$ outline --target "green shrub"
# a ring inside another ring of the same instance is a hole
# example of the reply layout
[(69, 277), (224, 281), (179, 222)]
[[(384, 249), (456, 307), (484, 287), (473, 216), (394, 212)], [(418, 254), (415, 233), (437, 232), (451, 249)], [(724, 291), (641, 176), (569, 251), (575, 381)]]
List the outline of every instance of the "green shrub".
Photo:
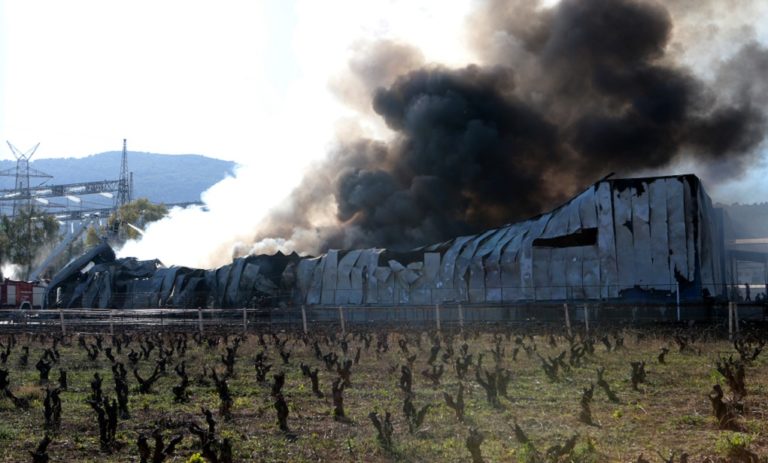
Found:
[(726, 432), (719, 437), (716, 443), (715, 450), (723, 456), (732, 458), (741, 456), (745, 453), (749, 452), (749, 447), (753, 439), (753, 437), (747, 434), (738, 432)]
[(569, 461), (576, 463), (596, 463), (600, 461), (599, 454), (592, 439), (588, 436), (586, 439), (576, 444), (576, 445), (571, 453), (571, 458)]

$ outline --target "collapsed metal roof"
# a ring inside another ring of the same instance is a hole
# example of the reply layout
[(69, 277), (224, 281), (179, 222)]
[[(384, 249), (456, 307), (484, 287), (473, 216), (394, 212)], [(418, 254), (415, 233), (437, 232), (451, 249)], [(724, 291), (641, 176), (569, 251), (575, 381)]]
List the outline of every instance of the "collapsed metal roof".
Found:
[[(164, 268), (159, 262), (116, 258), (102, 245), (69, 265), (52, 280), (47, 302), (65, 307), (248, 307), (262, 304), (353, 305), (421, 305), (441, 303), (499, 304), (529, 301), (672, 298), (679, 292), (683, 300), (699, 300), (712, 296), (726, 296), (729, 276), (725, 262), (722, 216), (715, 211), (698, 178), (692, 175), (663, 177), (601, 180), (558, 208), (525, 221), (398, 254), (384, 249), (331, 250), (319, 257), (301, 257), (297, 255), (247, 256), (217, 269), (206, 270), (177, 267)], [(84, 271), (87, 264), (100, 258), (100, 262)]]

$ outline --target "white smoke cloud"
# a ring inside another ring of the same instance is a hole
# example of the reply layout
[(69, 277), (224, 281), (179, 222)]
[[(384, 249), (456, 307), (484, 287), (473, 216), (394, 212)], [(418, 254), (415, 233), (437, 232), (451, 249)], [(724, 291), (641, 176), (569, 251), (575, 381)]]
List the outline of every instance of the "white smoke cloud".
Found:
[[(295, 72), (286, 80), (265, 85), (264, 108), (254, 106), (259, 126), (249, 128), (258, 148), (236, 159), (245, 159), (235, 174), (211, 188), (202, 197), (206, 208), (174, 209), (168, 218), (149, 225), (142, 240), (127, 243), (117, 254), (145, 259), (158, 258), (167, 265), (210, 267), (226, 264), (236, 255), (302, 249), (301, 242), (316, 241), (326, 222), (332, 222), (336, 206), (331, 202), (313, 213), (312, 224), (316, 229), (303, 229), (291, 236), (272, 237), (253, 244), (253, 239), (264, 219), (274, 208), (287, 207), (283, 201), (305, 174), (312, 175), (312, 161), (320, 159), (330, 150), (338, 133), (355, 133), (376, 139), (383, 139), (391, 135), (380, 119), (364, 108), (345, 106), (335, 95), (339, 94), (336, 77), (345, 73), (351, 58), (363, 41), (389, 39), (409, 44), (421, 52), (426, 62), (461, 67), (475, 60), (464, 33), (465, 19), (473, 5), (469, 0), (446, 2), (392, 0), (376, 2), (345, 0), (324, 1), (298, 0), (295, 4), (290, 43), (274, 43), (272, 53), (290, 61)], [(735, 9), (731, 2), (716, 0), (668, 0), (664, 2), (676, 20), (670, 52), (674, 60), (692, 68), (696, 74), (710, 80), (716, 79), (716, 69), (750, 39), (768, 44), (768, 22), (753, 19), (768, 16), (768, 3), (759, 1), (745, 2)], [(739, 181), (706, 188), (716, 201), (743, 201), (767, 193), (764, 180), (768, 167), (760, 161)], [(680, 163), (655, 173), (693, 172), (705, 176), (717, 173), (698, 172), (695, 164)], [(546, 0), (542, 5), (553, 6), (557, 0)], [(238, 116), (222, 114), (222, 118)], [(199, 89), (204, 93), (213, 89)]]
[[(236, 159), (245, 159), (234, 175), (213, 186), (202, 197), (205, 208), (174, 209), (166, 219), (149, 225), (142, 240), (129, 242), (117, 253), (121, 257), (133, 256), (143, 260), (157, 258), (167, 265), (181, 265), (197, 267), (213, 267), (230, 262), (234, 255), (250, 252), (288, 251), (296, 248), (296, 242), (310, 238), (307, 231), (292, 237), (276, 237), (253, 246), (253, 238), (263, 218), (288, 195), (305, 173), (311, 175), (311, 162), (326, 156), (337, 133), (353, 131), (372, 137), (386, 137), (388, 133), (382, 122), (343, 105), (330, 89), (336, 75), (342, 73), (360, 40), (388, 39), (401, 41), (418, 47), (429, 61), (459, 66), (472, 59), (461, 32), (470, 4), (468, 0), (445, 2), (395, 0), (375, 2), (361, 2), (353, 0), (316, 1), (300, 0), (294, 4), (295, 19), (290, 43), (271, 43), (272, 53), (292, 62), (287, 66), (295, 71), (288, 82), (273, 82), (264, 96), (269, 108), (257, 119), (264, 121), (257, 127), (250, 127), (258, 149)], [(335, 211), (333, 203), (325, 209), (317, 211), (313, 223), (320, 225)], [(270, 93), (276, 88), (282, 89), (278, 95)], [(199, 89), (203, 93), (216, 91), (212, 89)], [(264, 108), (254, 107), (252, 111), (259, 112)], [(286, 75), (272, 75), (279, 80)], [(238, 116), (222, 114), (222, 118)]]

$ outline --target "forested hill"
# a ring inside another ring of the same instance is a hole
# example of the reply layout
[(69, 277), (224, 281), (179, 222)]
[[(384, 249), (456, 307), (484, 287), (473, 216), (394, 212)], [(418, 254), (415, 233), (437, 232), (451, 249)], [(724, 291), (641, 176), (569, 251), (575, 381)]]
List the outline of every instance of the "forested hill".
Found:
[[(128, 169), (133, 172), (134, 190), (134, 197), (147, 197), (153, 202), (173, 203), (180, 202), (198, 201), (201, 193), (231, 173), (235, 167), (235, 162), (221, 160), (198, 155), (169, 155), (133, 152), (128, 151)], [(44, 183), (50, 184), (63, 184), (90, 181), (119, 179), (121, 156), (121, 152), (114, 151), (97, 154), (82, 158), (33, 159), (29, 167), (54, 176)], [(14, 177), (0, 177), (0, 189), (13, 189)], [(16, 164), (15, 160), (1, 160), (0, 165), (1, 170), (15, 169)], [(34, 186), (47, 179), (30, 178), (30, 184)]]

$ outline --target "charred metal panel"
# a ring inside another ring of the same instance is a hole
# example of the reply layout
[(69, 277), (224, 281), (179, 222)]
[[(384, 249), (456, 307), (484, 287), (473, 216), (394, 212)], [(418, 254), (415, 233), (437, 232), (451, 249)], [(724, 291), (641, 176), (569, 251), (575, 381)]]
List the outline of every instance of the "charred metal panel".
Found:
[(167, 300), (166, 304), (169, 306), (182, 307), (186, 307), (182, 302), (180, 296), (184, 288), (188, 281), (187, 275), (177, 271), (176, 277), (174, 281), (174, 287), (173, 292)]
[(537, 219), (529, 223), (528, 233), (523, 237), (521, 245), (520, 264), (521, 279), (520, 283), (522, 298), (529, 300), (534, 299), (535, 295), (535, 290), (534, 286), (535, 282), (535, 271), (533, 257), (533, 248), (532, 244), (534, 240), (540, 237), (548, 222), (551, 216), (547, 215), (542, 215)]
[(203, 275), (203, 272), (197, 271), (185, 278), (186, 281), (182, 290), (174, 298), (174, 304), (178, 307), (204, 307), (207, 297), (209, 293), (209, 289), (206, 284), (206, 279)]
[[(150, 307), (156, 308), (161, 306), (161, 293), (166, 270), (168, 269), (161, 268), (156, 270), (154, 274), (150, 279), (150, 291), (151, 303)], [(112, 285), (111, 281), (107, 281), (107, 287)]]
[(229, 264), (222, 267), (215, 271), (215, 280), (216, 284), (215, 289), (215, 293), (216, 307), (223, 307), (225, 301), (226, 289), (227, 284), (229, 280), (229, 276), (232, 270), (233, 265)]
[[(579, 247), (564, 248), (565, 272), (565, 299), (585, 299), (583, 284), (584, 249), (595, 246), (579, 246)], [(596, 263), (592, 261), (592, 266)]]
[(704, 193), (702, 188), (698, 188), (696, 201), (699, 206), (697, 218), (698, 222), (698, 246), (701, 265), (701, 277), (703, 289), (707, 290), (709, 295), (713, 296), (717, 294), (715, 282), (715, 275), (713, 249), (713, 239), (712, 220), (707, 219), (714, 216), (711, 210), (712, 206), (709, 197)]
[(410, 286), (417, 280), (419, 276), (417, 272), (407, 268), (397, 261), (389, 259), (388, 264), (393, 273), (394, 279), (394, 283), (393, 287), (394, 291), (394, 299), (399, 304), (408, 304), (410, 301)]
[(665, 180), (656, 180), (649, 183), (650, 214), (651, 266), (653, 278), (651, 282), (656, 289), (665, 290), (674, 290), (674, 280), (670, 272), (669, 256), (670, 242), (668, 233), (667, 202), (667, 189)]
[(486, 302), (502, 302), (502, 283), (501, 260), (502, 250), (512, 239), (517, 227), (513, 225), (504, 228), (502, 237), (496, 243), (495, 247), (489, 255), (484, 261), (485, 271)]
[(537, 300), (547, 300), (551, 299), (551, 295), (550, 291), (551, 283), (549, 272), (550, 266), (552, 263), (552, 248), (544, 248), (534, 247), (532, 250), (532, 276), (533, 282), (530, 299)]
[(634, 244), (632, 214), (632, 196), (637, 192), (632, 188), (618, 188), (613, 191), (614, 225), (616, 244), (616, 258), (618, 274), (619, 291), (632, 288), (637, 280), (634, 266), (635, 260), (633, 245)]
[(566, 255), (569, 248), (552, 248), (551, 253), (551, 259), (549, 267), (549, 283), (550, 287), (549, 292), (549, 298), (555, 300), (562, 300), (566, 299), (567, 272), (566, 271)]
[(308, 300), (308, 294), (312, 285), (312, 278), (316, 267), (320, 260), (319, 258), (311, 258), (307, 259), (302, 259), (298, 262), (297, 269), (297, 284), (300, 294), (300, 299), (302, 303), (306, 303)]
[(697, 208), (692, 195), (691, 186), (684, 178), (681, 178), (684, 188), (684, 205), (686, 236), (686, 245), (688, 269), (687, 276), (688, 281), (694, 281), (695, 277), (695, 271), (698, 265), (696, 253), (696, 247), (697, 241), (694, 231), (697, 218)]
[(111, 273), (107, 273), (105, 277), (99, 292), (98, 308), (103, 309), (112, 308), (114, 305), (112, 298), (112, 289), (114, 285)]
[(324, 257), (324, 264), (322, 282), (322, 296), (321, 300), (323, 305), (333, 305), (335, 302), (338, 268), (338, 250), (329, 250)]
[(489, 236), (495, 231), (487, 231), (480, 235), (476, 235), (466, 244), (456, 260), (454, 275), (454, 287), (456, 291), (457, 300), (462, 301), (467, 301), (469, 297), (470, 279), (469, 268), (471, 261), (477, 250), (479, 245)]
[(635, 194), (631, 196), (633, 242), (634, 256), (635, 284), (642, 287), (646, 287), (653, 284), (655, 280), (652, 269), (652, 261), (650, 227), (650, 209), (648, 185), (646, 182), (642, 182), (641, 187), (635, 190)]
[(143, 278), (141, 279), (137, 279), (127, 280), (126, 285), (126, 292), (128, 295), (124, 307), (128, 309), (152, 307), (152, 301), (151, 282), (149, 279)]
[(549, 217), (547, 223), (544, 229), (537, 238), (550, 238), (567, 234), (569, 219), (569, 207), (571, 203), (569, 203), (560, 207), (550, 214), (544, 214)]
[(485, 257), (493, 251), (500, 240), (506, 233), (506, 229), (498, 229), (491, 232), (481, 244), (471, 258), (470, 266), (469, 293), (469, 301), (476, 303), (481, 303), (486, 301), (486, 287), (485, 289), (486, 274)]
[(567, 211), (568, 219), (567, 227), (563, 234), (570, 234), (575, 233), (583, 228), (582, 221), (580, 215), (580, 207), (584, 194), (582, 193), (571, 201), (565, 206)]
[(434, 252), (426, 252), (424, 255), (424, 274), (423, 272), (424, 287), (427, 293), (428, 303), (437, 303), (441, 302), (438, 298), (435, 290), (438, 289), (438, 281), (440, 269), (440, 264), (441, 258), (440, 253)]
[(352, 287), (357, 289), (359, 280), (360, 295), (359, 302), (354, 302), (358, 304), (369, 303), (375, 303), (377, 299), (377, 282), (374, 274), (378, 263), (378, 250), (374, 249), (363, 249), (356, 262), (352, 272)]
[(307, 303), (312, 305), (321, 303), (323, 292), (323, 276), (325, 273), (326, 256), (321, 256), (318, 263), (314, 268), (313, 275), (312, 274), (311, 285), (307, 297)]
[(502, 298), (505, 301), (515, 301), (523, 298), (521, 284), (522, 277), (520, 260), (521, 256), (521, 248), (523, 240), (528, 232), (529, 221), (525, 223), (514, 226), (513, 236), (507, 245), (503, 248), (501, 256)]
[(253, 299), (257, 297), (256, 293), (257, 284), (260, 274), (260, 265), (255, 263), (246, 263), (241, 272), (241, 276), (238, 287), (238, 294), (235, 301), (235, 307), (249, 307), (253, 306), (255, 301)]
[(395, 300), (394, 297), (394, 276), (392, 270), (388, 267), (380, 266), (375, 271), (375, 276), (377, 281), (378, 291), (378, 299), (381, 304), (393, 304)]
[(597, 210), (598, 228), (598, 243), (600, 267), (600, 277), (599, 284), (602, 298), (613, 298), (618, 297), (618, 275), (616, 253), (616, 248), (613, 213), (612, 193), (608, 182), (601, 182), (597, 187), (595, 194)]
[(339, 292), (352, 289), (351, 278), (350, 274), (353, 267), (357, 261), (361, 253), (361, 250), (353, 250), (346, 253), (338, 262), (336, 287)]
[(358, 288), (352, 286), (351, 276), (352, 270), (361, 253), (360, 249), (347, 252), (347, 253), (338, 261), (336, 287), (335, 304), (342, 304), (355, 303), (352, 301), (359, 301), (362, 297), (362, 286), (361, 288), (362, 279), (358, 278)]
[(588, 246), (582, 248), (582, 268), (583, 294), (582, 298), (591, 299), (599, 299), (601, 296), (600, 277), (601, 273), (600, 262), (600, 254), (598, 246)]
[(364, 294), (363, 287), (363, 273), (362, 269), (354, 266), (351, 270), (350, 276), (352, 287), (353, 288), (350, 292), (348, 298), (348, 302), (351, 304), (355, 304), (357, 305), (362, 303)]
[(237, 258), (233, 263), (233, 267), (227, 283), (226, 290), (225, 304), (222, 306), (229, 307), (237, 307), (238, 303), (238, 297), (240, 290), (240, 282), (242, 275), (242, 271), (246, 264), (246, 258)]
[(597, 211), (595, 193), (595, 187), (589, 188), (579, 196), (579, 214), (582, 228), (598, 228)]
[(409, 288), (409, 299), (413, 305), (424, 305), (431, 304), (431, 291), (433, 286), (427, 282), (427, 278), (425, 274), (425, 265), (423, 259), (422, 261), (409, 263), (406, 268), (406, 272), (412, 272), (406, 276), (410, 279)]
[(441, 264), (440, 281), (441, 287), (447, 289), (454, 289), (454, 272), (456, 264), (456, 260), (459, 254), (466, 243), (476, 236), (464, 236), (453, 239), (453, 243), (449, 249), (444, 253)]
[[(713, 217), (712, 218), (713, 230), (714, 268), (715, 268), (716, 282), (720, 285), (717, 290), (716, 296), (720, 296), (727, 297), (727, 288), (728, 278), (727, 274), (724, 244), (725, 243), (724, 236), (724, 211), (719, 208), (712, 208)], [(768, 267), (768, 258), (765, 263)], [(765, 279), (768, 280), (768, 274)]]
[(160, 305), (165, 306), (168, 302), (173, 290), (173, 285), (175, 281), (177, 273), (180, 267), (173, 266), (164, 270), (163, 274), (164, 276), (160, 292)]
[(664, 180), (667, 188), (667, 211), (669, 230), (670, 254), (670, 273), (673, 279), (678, 275), (683, 278), (687, 279), (688, 269), (686, 238), (686, 224), (684, 206), (684, 190), (682, 182), (675, 178)]
[(104, 273), (96, 273), (90, 281), (82, 297), (82, 303), (85, 308), (96, 308), (95, 302), (98, 295), (99, 288), (103, 278)]
[(61, 286), (65, 285), (68, 281), (71, 282), (79, 277), (81, 271), (92, 262), (98, 264), (114, 261), (116, 257), (114, 251), (106, 242), (102, 242), (88, 250), (79, 257), (70, 262), (61, 270), (55, 274), (49, 283), (46, 296), (46, 305), (52, 307), (56, 305), (56, 290)]

